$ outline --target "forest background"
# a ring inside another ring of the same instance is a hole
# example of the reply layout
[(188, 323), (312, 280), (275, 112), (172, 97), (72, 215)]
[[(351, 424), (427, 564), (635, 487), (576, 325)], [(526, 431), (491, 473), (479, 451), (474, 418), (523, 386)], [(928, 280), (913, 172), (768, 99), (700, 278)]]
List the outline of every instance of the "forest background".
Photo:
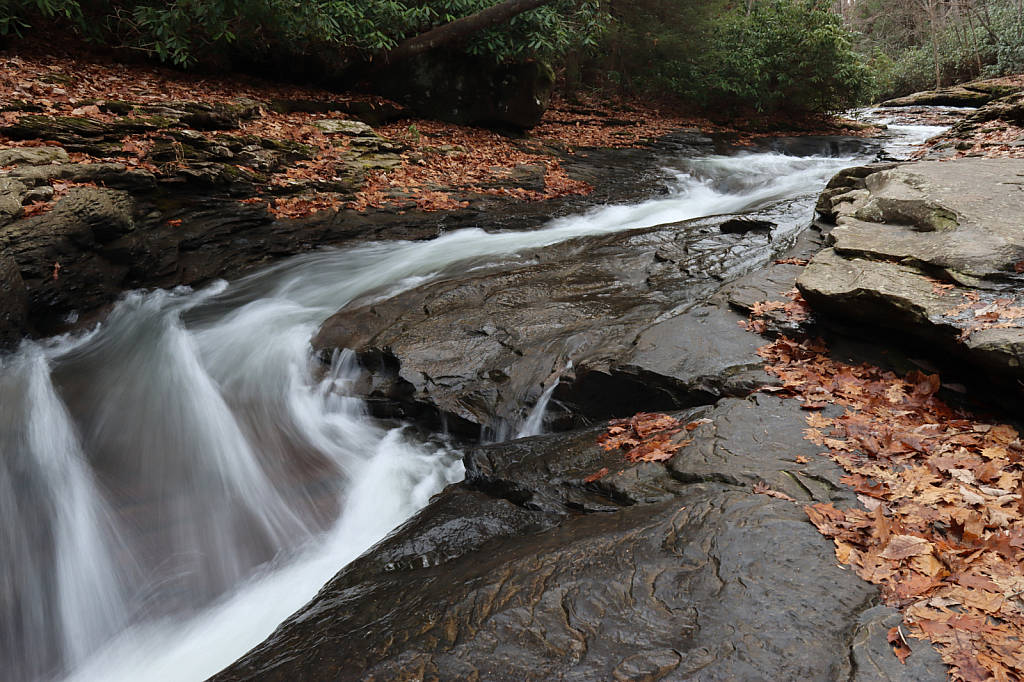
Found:
[(443, 47), (495, 61), (541, 59), (556, 68), (565, 95), (587, 89), (607, 94), (661, 98), (726, 117), (746, 111), (839, 112), (854, 105), (977, 78), (1024, 72), (1024, 0), (768, 0), (503, 0), (138, 0), (6, 0), (0, 7), (0, 37), (18, 35), (43, 27), (71, 28), (90, 41), (192, 70), (282, 72), (322, 87), (338, 89), (357, 86), (367, 72), (402, 56), (402, 50), (430, 31), (436, 32), (499, 5), (511, 9), (512, 15), (445, 39)]

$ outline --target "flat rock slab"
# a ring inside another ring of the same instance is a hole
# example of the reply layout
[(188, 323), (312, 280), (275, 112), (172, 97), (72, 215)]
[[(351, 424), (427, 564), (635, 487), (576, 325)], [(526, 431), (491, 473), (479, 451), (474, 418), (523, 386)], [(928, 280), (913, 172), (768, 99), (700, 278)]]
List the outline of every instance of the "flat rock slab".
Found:
[(481, 428), (503, 436), (524, 423), (530, 413), (521, 406), (536, 404), (546, 389), (558, 382), (553, 401), (572, 414), (593, 420), (632, 414), (640, 410), (669, 410), (707, 402), (723, 395), (744, 394), (767, 381), (753, 352), (764, 340), (737, 327), (742, 317), (725, 307), (709, 306), (688, 312), (689, 308), (772, 253), (768, 236), (723, 234), (718, 228), (728, 215), (618, 234), (574, 240), (526, 254), (504, 266), (430, 283), (381, 301), (344, 309), (325, 322), (312, 344), (317, 351), (352, 348), (370, 374), (363, 392), (398, 415), (415, 415), (418, 408), (446, 415), (450, 427), (476, 435)]
[[(280, 626), (268, 640), (212, 680), (258, 682), (415, 679), (426, 680), (829, 680), (852, 679), (851, 644), (860, 643), (854, 655), (879, 658), (879, 669), (892, 670), (884, 658), (885, 632), (860, 617), (876, 599), (876, 589), (837, 565), (833, 545), (809, 524), (801, 503), (752, 493), (747, 482), (765, 480), (803, 501), (830, 501), (842, 507), (856, 503), (851, 490), (830, 483), (842, 472), (799, 437), (807, 416), (795, 402), (763, 395), (746, 400), (728, 399), (699, 413), (712, 420), (692, 433), (694, 440), (667, 463), (625, 463), (619, 451), (604, 451), (595, 444), (601, 428), (481, 447), (467, 455), (468, 481), (449, 488), (403, 527), (337, 575), (308, 606)], [(895, 677), (859, 673), (855, 680), (915, 680), (895, 669)], [(602, 478), (587, 480), (597, 466), (610, 469)], [(795, 454), (809, 453), (813, 462), (797, 463)], [(677, 415), (688, 420), (699, 414), (691, 410)]]
[(1016, 318), (1017, 296), (1024, 277), (1018, 270), (1024, 269), (1024, 159), (968, 159), (946, 162), (924, 162), (842, 173), (830, 184), (818, 206), (819, 212), (834, 218), (837, 225), (827, 236), (832, 246), (815, 256), (796, 282), (803, 295), (816, 311), (870, 325), (895, 328), (986, 369), (1003, 382), (1024, 376), (1020, 368), (1024, 353), (1024, 325)]
[(993, 91), (989, 90), (975, 89), (968, 87), (957, 86), (952, 88), (930, 91), (923, 91), (906, 96), (885, 101), (880, 104), (881, 107), (943, 106), (966, 107), (980, 107), (988, 103), (997, 97), (1004, 96), (1012, 93), (1016, 88), (1010, 87), (1006, 91), (998, 90)]

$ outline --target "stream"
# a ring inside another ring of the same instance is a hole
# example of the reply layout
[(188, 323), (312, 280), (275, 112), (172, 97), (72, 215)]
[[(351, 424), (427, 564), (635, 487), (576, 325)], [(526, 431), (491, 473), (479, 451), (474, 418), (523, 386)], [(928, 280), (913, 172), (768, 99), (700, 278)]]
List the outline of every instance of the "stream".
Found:
[[(722, 214), (798, 212), (810, 221), (814, 200), (829, 178), (842, 168), (874, 160), (875, 150), (842, 156), (788, 156), (771, 150), (692, 159), (664, 159), (663, 185), (656, 197), (636, 204), (606, 206), (552, 222), (537, 231), (490, 233), (482, 227), (444, 234), (431, 241), (374, 243), (301, 255), (243, 279), (198, 290), (135, 292), (123, 298), (101, 325), (88, 332), (23, 343), (18, 352), (0, 359), (0, 658), (0, 681), (200, 682), (241, 656), (313, 596), (330, 577), (428, 502), (431, 496), (464, 475), (459, 450), (443, 436), (426, 436), (411, 427), (370, 418), (352, 388), (359, 371), (350, 352), (336, 353), (327, 372), (308, 344), (322, 321), (350, 302), (389, 295), (481, 263), (516, 263), (517, 253), (568, 240)], [(884, 142), (887, 154), (901, 158), (941, 127), (894, 125)], [(539, 434), (550, 388), (517, 435)], [(777, 235), (770, 257), (794, 235)]]

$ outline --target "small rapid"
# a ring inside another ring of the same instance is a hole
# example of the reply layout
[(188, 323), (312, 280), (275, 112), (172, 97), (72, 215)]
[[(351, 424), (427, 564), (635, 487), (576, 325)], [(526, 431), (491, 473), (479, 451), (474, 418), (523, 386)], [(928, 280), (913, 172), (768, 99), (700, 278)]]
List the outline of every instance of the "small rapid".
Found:
[[(0, 671), (0, 681), (23, 682), (58, 679), (86, 682), (200, 682), (241, 656), (308, 600), (335, 573), (427, 503), (431, 496), (464, 475), (458, 450), (441, 437), (422, 437), (406, 426), (370, 418), (354, 389), (359, 371), (351, 352), (336, 352), (326, 370), (308, 340), (327, 317), (350, 302), (388, 296), (444, 274), (486, 264), (516, 264), (522, 252), (567, 240), (721, 214), (797, 211), (809, 220), (814, 198), (836, 170), (871, 159), (862, 156), (796, 157), (767, 152), (667, 162), (662, 195), (640, 203), (601, 207), (530, 232), (457, 231), (429, 241), (374, 243), (301, 255), (233, 283), (221, 282), (203, 289), (130, 293), (94, 331), (23, 344), (17, 353), (0, 359)], [(549, 390), (519, 435), (540, 434)]]

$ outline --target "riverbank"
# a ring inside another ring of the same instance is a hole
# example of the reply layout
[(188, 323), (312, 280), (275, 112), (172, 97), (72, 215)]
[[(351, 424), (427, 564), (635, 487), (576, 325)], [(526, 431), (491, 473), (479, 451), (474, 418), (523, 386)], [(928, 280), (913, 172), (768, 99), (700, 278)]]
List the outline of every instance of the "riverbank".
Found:
[[(637, 101), (615, 102), (579, 95), (572, 102), (556, 99), (543, 122), (529, 134), (511, 138), (491, 131), (411, 118), (410, 112), (379, 97), (276, 84), (241, 76), (196, 76), (146, 64), (123, 64), (69, 36), (57, 49), (52, 42), (8, 40), (0, 80), (0, 276), (5, 293), (0, 311), (0, 344), (9, 346), (26, 334), (44, 335), (66, 330), (129, 290), (144, 287), (195, 286), (314, 248), (362, 239), (423, 238), (476, 222), (476, 215), (488, 214), (527, 225), (589, 205), (637, 197), (633, 186), (659, 151), (707, 148), (723, 141), (745, 145), (785, 126), (781, 121), (750, 121), (732, 129)], [(828, 120), (792, 123), (810, 134), (836, 130)], [(845, 132), (863, 134), (863, 126), (843, 123)], [(636, 169), (622, 177), (623, 163)]]
[[(126, 114), (108, 100), (62, 102), (41, 76), (28, 86), (46, 126), (71, 117), (59, 145), (12, 144), (5, 180), (36, 215), (11, 212), (4, 233), (17, 272), (30, 287), (27, 307), (40, 332), (83, 324), (83, 302), (111, 301), (126, 288), (204, 284), (332, 243), (348, 248), (308, 255), (223, 288), (130, 295), (96, 334), (33, 346), (5, 361), (3, 408), (21, 462), (53, 461), (48, 433), (69, 433), (64, 454), (95, 469), (73, 496), (48, 477), (7, 490), (28, 511), (95, 497), (117, 501), (105, 516), (72, 509), (62, 517), (109, 523), (153, 576), (127, 576), (101, 562), (70, 561), (88, 594), (125, 593), (79, 620), (116, 614), (92, 630), (77, 623), (25, 632), (44, 644), (20, 661), (27, 678), (53, 675), (63, 628), (73, 628), (86, 652), (113, 637), (113, 654), (89, 660), (88, 674), (107, 682), (116, 668), (201, 680), (227, 661), (193, 654), (191, 638), (151, 641), (146, 627), (117, 630), (145, 610), (206, 602), (274, 553), (301, 560), (219, 605), (208, 617), (233, 635), (250, 626), (252, 605), (286, 604), (256, 642), (340, 566), (346, 566), (312, 602), (216, 680), (363, 679), (689, 679), (939, 679), (947, 672), (936, 651), (901, 631), (900, 599), (937, 600), (917, 610), (947, 642), (968, 636), (986, 656), (1015, 656), (1013, 638), (991, 638), (990, 615), (1005, 636), (1018, 595), (1017, 576), (994, 572), (1018, 542), (1012, 484), (1019, 484), (1019, 440), (1005, 421), (964, 418), (933, 435), (958, 382), (906, 373), (921, 357), (893, 344), (891, 332), (868, 332), (885, 347), (857, 340), (836, 305), (829, 325), (815, 327), (796, 287), (821, 256), (822, 240), (843, 255), (843, 226), (806, 230), (816, 191), (839, 168), (867, 163), (881, 151), (852, 139), (781, 141), (789, 156), (764, 153), (703, 161), (727, 134), (698, 126), (642, 140), (623, 112), (562, 110), (573, 145), (516, 140), (424, 122), (365, 128), (332, 111), (276, 111), (228, 97), (208, 109), (156, 80), (83, 68), (85, 88), (116, 77), (144, 92)], [(843, 176), (819, 200), (823, 217), (864, 219), (884, 198), (867, 179), (894, 169), (886, 164)], [(924, 480), (948, 507), (939, 521), (903, 495), (906, 464), (941, 478)], [(816, 509), (857, 573), (885, 584), (889, 606), (877, 606), (878, 591), (837, 561), (836, 548), (808, 523), (805, 508)], [(458, 455), (441, 439), (411, 444), (395, 420), (405, 417), (463, 439)], [(821, 346), (778, 342), (758, 355), (768, 334), (832, 333), (832, 361)], [(956, 320), (995, 326), (1013, 306), (996, 301), (993, 309), (962, 307)], [(5, 572), (35, 587), (34, 554), (3, 557)], [(306, 577), (301, 539), (332, 545), (312, 580)], [(945, 212), (929, 210), (912, 232), (948, 234)], [(12, 532), (65, 537), (26, 512)], [(861, 261), (914, 267), (907, 253), (864, 258), (864, 248), (847, 247)], [(869, 409), (888, 429), (880, 444), (857, 414)], [(27, 111), (15, 111), (7, 129), (43, 130)], [(339, 202), (304, 219), (271, 211), (313, 211), (320, 194)], [(348, 562), (423, 504), (412, 520), (352, 563)], [(332, 101), (368, 116), (386, 104)], [(358, 190), (337, 171), (364, 163)], [(902, 640), (913, 652), (903, 667), (888, 639)], [(427, 503), (430, 494), (458, 478), (460, 455), (467, 477)], [(934, 277), (927, 292), (941, 298), (951, 282)], [(119, 126), (156, 125), (160, 127), (121, 137)], [(46, 409), (21, 408), (20, 397), (45, 400)], [(580, 148), (620, 137), (619, 149)], [(597, 219), (596, 202), (623, 202)], [(974, 671), (946, 646), (957, 671)], [(916, 180), (886, 175), (897, 189)], [(858, 389), (879, 399), (858, 404)], [(160, 573), (178, 588), (166, 595)]]
[[(313, 602), (215, 680), (285, 680), (301, 672), (316, 679), (389, 677), (413, 670), (425, 678), (462, 676), (571, 679), (685, 679), (699, 671), (713, 680), (774, 675), (788, 679), (969, 680), (1018, 674), (1019, 644), (1020, 441), (1015, 420), (999, 413), (986, 367), (999, 379), (1016, 371), (1014, 349), (997, 368), (991, 353), (966, 353), (967, 366), (942, 354), (958, 350), (928, 335), (927, 318), (947, 315), (942, 331), (966, 338), (997, 325), (999, 334), (1015, 334), (1012, 253), (1019, 248), (1019, 230), (1000, 233), (1000, 224), (1018, 223), (1012, 185), (1002, 182), (1021, 168), (1012, 160), (970, 159), (953, 163), (877, 164), (841, 171), (818, 200), (822, 245), (811, 231), (775, 261), (672, 313), (653, 306), (663, 291), (700, 290), (675, 278), (690, 271), (696, 245), (737, 219), (728, 216), (673, 226), (547, 252), (542, 265), (440, 282), (340, 312), (320, 328), (316, 349), (352, 348), (367, 372), (366, 394), (387, 413), (429, 418), (441, 412), (451, 430), (497, 432), (494, 421), (525, 423), (522, 405), (533, 399), (565, 433), (474, 448), (466, 455), (467, 482), (450, 487), (404, 527), (337, 575)], [(930, 300), (951, 296), (950, 310), (922, 311), (905, 279), (875, 292), (862, 272), (853, 295), (820, 290), (845, 280), (823, 272), (837, 255), (862, 268), (904, 268)], [(990, 272), (942, 260), (941, 250), (885, 251), (897, 243), (912, 248), (914, 234), (924, 241), (971, 243), (992, 260)], [(571, 311), (600, 305), (602, 312), (585, 315), (606, 327), (602, 344), (579, 343), (594, 336)], [(656, 250), (655, 262), (632, 262), (634, 243)], [(639, 411), (658, 411), (594, 427), (587, 423)], [(835, 546), (807, 534), (807, 516)], [(874, 229), (875, 238), (851, 247), (858, 230)], [(792, 341), (783, 335), (825, 335), (830, 341)], [(979, 300), (993, 286), (1002, 292), (998, 304)], [(882, 587), (880, 607), (875, 593), (853, 574)], [(438, 532), (456, 523), (470, 534)], [(1003, 247), (982, 236), (1002, 234)], [(630, 327), (640, 311), (652, 317)], [(621, 299), (627, 312), (607, 309)]]

